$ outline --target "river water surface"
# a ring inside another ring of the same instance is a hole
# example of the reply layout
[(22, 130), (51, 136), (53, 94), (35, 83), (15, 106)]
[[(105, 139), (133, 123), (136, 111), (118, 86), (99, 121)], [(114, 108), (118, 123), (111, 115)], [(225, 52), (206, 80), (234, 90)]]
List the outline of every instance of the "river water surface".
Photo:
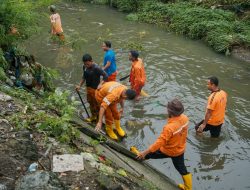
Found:
[[(168, 101), (176, 97), (181, 99), (185, 107), (185, 112), (190, 119), (190, 123), (187, 147), (185, 158), (188, 169), (193, 175), (193, 189), (200, 190), (211, 189), (215, 190), (224, 189), (250, 189), (250, 79), (250, 64), (217, 54), (201, 42), (187, 39), (165, 31), (152, 25), (141, 24), (125, 20), (125, 15), (107, 7), (85, 4), (61, 4), (59, 8), (66, 39), (78, 39), (80, 35), (85, 41), (80, 49), (76, 50), (71, 49), (70, 45), (60, 46), (51, 42), (48, 32), (50, 24), (48, 20), (41, 20), (41, 33), (27, 42), (28, 50), (37, 57), (37, 61), (42, 64), (59, 70), (63, 77), (58, 81), (58, 85), (65, 89), (71, 90), (74, 95), (74, 86), (79, 83), (82, 75), (82, 67), (81, 58), (84, 53), (90, 53), (96, 63), (102, 63), (104, 53), (101, 48), (102, 40), (110, 40), (117, 53), (117, 62), (119, 73), (119, 78), (129, 73), (130, 65), (127, 52), (122, 47), (129, 42), (139, 42), (144, 48), (140, 55), (144, 59), (147, 76), (147, 83), (144, 89), (151, 97), (143, 98), (138, 102), (126, 102), (124, 115), (122, 121), (128, 136), (122, 143), (127, 147), (134, 145), (143, 150), (153, 143), (160, 133), (166, 121), (166, 105)], [(201, 137), (196, 135), (194, 131), (194, 122), (200, 121), (203, 117), (206, 103), (209, 92), (206, 87), (206, 78), (212, 75), (218, 76), (220, 80), (220, 87), (228, 93), (228, 101), (226, 119), (222, 129), (222, 133), (220, 139), (211, 139), (208, 133)], [(182, 182), (181, 177), (174, 168), (170, 159), (150, 160), (151, 164), (163, 173), (171, 178), (177, 183)], [(132, 120), (138, 125), (133, 127), (127, 123)]]

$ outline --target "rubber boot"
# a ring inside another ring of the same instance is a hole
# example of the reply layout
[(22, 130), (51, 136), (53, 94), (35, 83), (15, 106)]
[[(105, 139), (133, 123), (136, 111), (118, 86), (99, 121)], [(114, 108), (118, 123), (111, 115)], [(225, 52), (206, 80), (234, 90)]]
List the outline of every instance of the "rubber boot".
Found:
[(148, 95), (144, 90), (141, 90), (140, 95), (144, 97), (149, 97), (149, 93)]
[(93, 122), (97, 120), (97, 117), (96, 116), (92, 116), (90, 117), (85, 119), (86, 122)]
[(125, 136), (125, 132), (124, 131), (120, 126), (120, 120), (115, 120), (115, 126), (117, 131), (119, 135), (119, 136), (124, 137)]
[(116, 134), (115, 134), (113, 130), (112, 125), (106, 125), (106, 132), (109, 137), (114, 140), (118, 140), (118, 138)]
[(138, 150), (135, 146), (131, 146), (130, 149), (130, 151), (137, 155), (139, 155), (140, 152)]
[(179, 184), (178, 187), (183, 190), (192, 190), (192, 175), (190, 172), (189, 174), (183, 175), (182, 178), (183, 178), (184, 184)]

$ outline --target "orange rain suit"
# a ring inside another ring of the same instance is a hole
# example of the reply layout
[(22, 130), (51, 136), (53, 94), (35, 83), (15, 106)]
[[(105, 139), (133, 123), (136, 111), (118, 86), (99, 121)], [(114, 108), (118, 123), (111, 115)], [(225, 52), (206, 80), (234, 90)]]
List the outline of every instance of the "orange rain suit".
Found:
[(141, 90), (145, 84), (146, 80), (146, 76), (143, 61), (142, 63), (142, 59), (138, 58), (138, 60), (132, 62), (131, 72), (130, 73), (130, 77), (131, 89), (135, 90), (137, 97), (140, 94)]
[(118, 103), (123, 100), (122, 99), (121, 96), (123, 91), (127, 89), (127, 87), (117, 82), (112, 82), (107, 82), (103, 84), (101, 88), (96, 90), (96, 92), (95, 97), (100, 106), (104, 108), (105, 110), (105, 117), (106, 125), (112, 125), (115, 119), (116, 120), (120, 120), (120, 115), (117, 108), (117, 103)]
[(95, 93), (96, 89), (89, 87), (87, 87), (87, 100), (90, 105), (90, 109), (92, 116), (98, 116), (99, 108), (99, 106), (95, 98)]
[(227, 100), (227, 95), (225, 91), (221, 90), (219, 90), (219, 91), (211, 93), (208, 99), (207, 108), (207, 109), (212, 110), (211, 116), (208, 121), (207, 123), (214, 126), (218, 126), (224, 122), (225, 113)]
[(184, 153), (185, 151), (186, 145), (186, 141), (188, 130), (188, 126), (189, 120), (187, 116), (183, 114), (179, 115), (181, 116), (173, 117), (168, 119), (168, 123), (164, 126), (163, 130), (157, 140), (149, 147), (150, 151), (151, 152), (155, 152), (158, 150), (167, 155), (167, 156), (174, 157), (178, 156)]

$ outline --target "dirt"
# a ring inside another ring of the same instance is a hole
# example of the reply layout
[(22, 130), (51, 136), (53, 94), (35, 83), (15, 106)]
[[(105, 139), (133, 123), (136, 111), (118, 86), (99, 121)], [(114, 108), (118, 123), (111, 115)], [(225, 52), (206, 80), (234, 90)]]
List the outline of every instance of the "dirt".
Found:
[[(93, 145), (87, 144), (83, 138), (69, 144), (59, 144), (54, 138), (45, 136), (37, 131), (29, 129), (19, 129), (7, 120), (21, 111), (23, 106), (14, 100), (12, 101), (0, 101), (0, 171), (0, 186), (5, 185), (8, 190), (17, 189), (22, 189), (30, 185), (33, 182), (38, 184), (43, 181), (31, 180), (37, 176), (42, 175), (51, 180), (48, 183), (59, 186), (55, 189), (91, 190), (112, 189), (114, 190), (139, 189), (145, 189), (137, 184), (129, 174), (126, 177), (119, 175), (115, 172), (112, 175), (101, 171), (97, 168), (93, 167), (88, 161), (84, 160), (84, 170), (79, 172), (72, 172), (52, 173), (52, 165), (53, 155), (58, 154), (79, 154), (83, 152), (87, 152), (95, 156), (99, 156), (97, 151)], [(117, 166), (105, 159), (96, 161), (113, 168), (117, 172)], [(38, 167), (36, 172), (32, 173), (27, 170), (32, 163), (38, 163)], [(49, 189), (47, 185), (42, 184), (44, 188), (40, 189)]]
[(249, 63), (250, 63), (250, 49), (248, 48), (240, 47), (236, 46), (238, 47), (234, 47), (231, 53), (233, 57), (237, 58), (237, 59), (245, 61)]

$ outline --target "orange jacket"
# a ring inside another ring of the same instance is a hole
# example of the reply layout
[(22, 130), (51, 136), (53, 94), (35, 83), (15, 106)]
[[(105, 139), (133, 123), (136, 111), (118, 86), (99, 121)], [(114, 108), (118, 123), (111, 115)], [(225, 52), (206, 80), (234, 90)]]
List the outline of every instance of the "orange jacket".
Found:
[(157, 140), (149, 148), (150, 152), (154, 152), (160, 149), (161, 152), (169, 156), (173, 157), (178, 156), (184, 153), (186, 146), (186, 141), (188, 129), (188, 124), (189, 120), (187, 116), (183, 114), (179, 115), (181, 116), (173, 117), (168, 119), (168, 123), (164, 126), (163, 130)]
[(211, 125), (215, 125), (216, 126), (221, 124), (224, 122), (225, 112), (227, 100), (227, 95), (225, 91), (221, 90), (219, 90), (219, 91), (211, 93), (211, 94), (208, 99), (207, 108), (208, 109), (212, 110), (211, 116), (208, 121), (207, 123)]
[(95, 95), (96, 99), (100, 105), (101, 106), (106, 110), (107, 107), (111, 104), (117, 103), (121, 101), (121, 95), (123, 91), (127, 89), (127, 87), (117, 82), (111, 81), (113, 82), (105, 82), (99, 90), (96, 90), (96, 94)]
[(133, 62), (132, 65), (130, 73), (130, 80), (131, 86), (140, 85), (140, 86), (144, 86), (146, 81), (146, 76), (143, 61), (142, 63), (142, 59), (138, 58), (138, 60)]

